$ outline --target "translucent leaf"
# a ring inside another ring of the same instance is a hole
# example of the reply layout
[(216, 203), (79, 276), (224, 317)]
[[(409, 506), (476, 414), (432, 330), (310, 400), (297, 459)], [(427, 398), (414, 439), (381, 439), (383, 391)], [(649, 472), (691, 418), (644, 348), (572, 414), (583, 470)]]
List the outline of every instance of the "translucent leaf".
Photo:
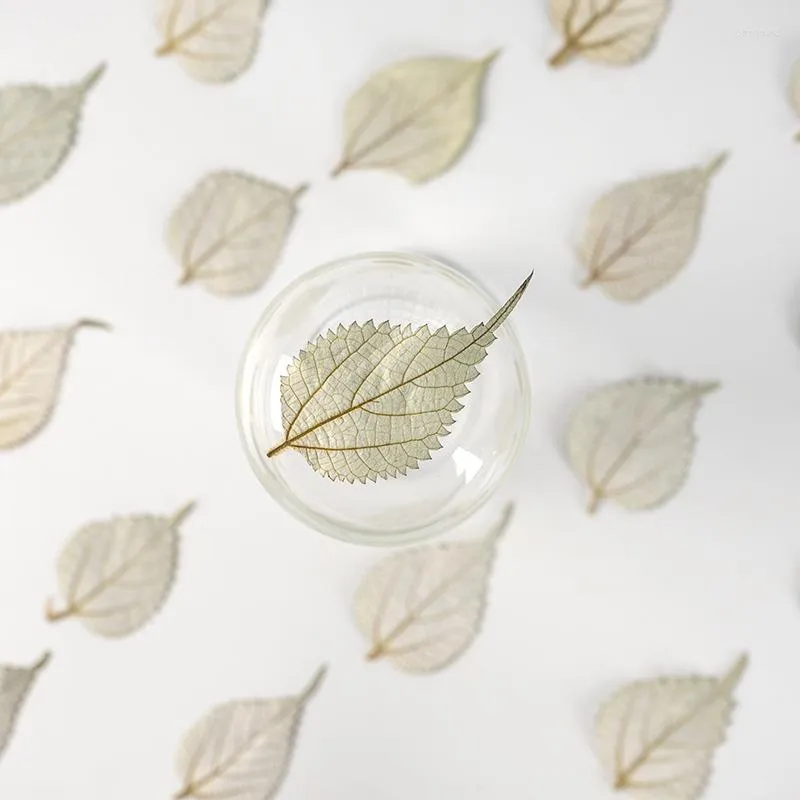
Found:
[(240, 75), (250, 66), (257, 50), (262, 20), (269, 0), (158, 0), (159, 6), (157, 25), (163, 41), (156, 51), (156, 56), (174, 56), (189, 75), (200, 82), (215, 83), (231, 81)]
[(588, 274), (582, 285), (598, 284), (609, 297), (622, 302), (632, 302), (641, 300), (671, 280), (687, 262), (696, 245), (709, 181), (727, 159), (727, 155), (722, 153), (706, 166), (662, 174), (622, 184), (601, 197), (593, 206), (580, 245), (579, 254)]
[(345, 111), (345, 144), (342, 159), (333, 172), (334, 176), (348, 169), (384, 168), (395, 172), (414, 182), (424, 182), (440, 174), (453, 164), (466, 146), (476, 127), (481, 87), (487, 67), (497, 55), (497, 51), (484, 59), (475, 61), (455, 58), (413, 59), (392, 64), (378, 71), (350, 98)]
[[(789, 91), (789, 98), (792, 105), (799, 116), (800, 114), (800, 58), (793, 66), (790, 82)], [(795, 135), (794, 139), (800, 143), (800, 130)]]
[(307, 187), (302, 185), (292, 192), (280, 186), (237, 172), (222, 171), (208, 174), (191, 190), (171, 216), (167, 229), (167, 245), (182, 269), (181, 284), (197, 281), (214, 294), (224, 296), (250, 292), (261, 286), (272, 272), (279, 257), (295, 213), (295, 202)]
[(66, 360), (76, 332), (80, 329), (87, 327), (108, 329), (105, 323), (88, 320), (83, 320), (69, 327), (51, 329), (0, 333), (0, 449), (12, 448), (29, 440), (43, 428), (50, 418), (56, 403)]
[(32, 667), (21, 667), (4, 665), (0, 666), (0, 755), (1, 757), (8, 745), (14, 730), (17, 718), (37, 676), (50, 659), (50, 653), (45, 653)]
[(82, 108), (87, 94), (104, 72), (105, 66), (101, 65), (76, 84), (60, 87), (50, 87), (38, 85), (15, 85), (0, 89), (0, 204), (15, 201), (29, 194), (50, 179), (58, 170), (74, 145)]
[(747, 666), (747, 655), (742, 655), (723, 678), (695, 676), (662, 678), (630, 684), (617, 692), (600, 708), (596, 720), (596, 748), (599, 759), (612, 778), (614, 789), (628, 791), (639, 800), (697, 800), (706, 788), (711, 773), (714, 751), (724, 740), (735, 704), (732, 696)]
[(572, 417), (568, 434), (568, 453), (573, 468), (590, 488), (589, 513), (594, 512), (602, 499), (610, 499), (629, 509), (647, 509), (660, 505), (677, 493), (686, 479), (695, 448), (694, 422), (703, 396), (717, 388), (717, 383), (690, 383), (678, 379), (647, 378), (614, 383), (590, 393), (579, 406)]
[(550, 15), (554, 25), (563, 37), (562, 47), (549, 59), (550, 66), (557, 67), (566, 64), (577, 54), (589, 60), (616, 65), (630, 64), (643, 58), (652, 48), (669, 7), (669, 0), (550, 0)]
[(139, 515), (114, 518), (108, 521), (90, 524), (77, 531), (67, 542), (58, 560), (58, 582), (65, 604), (61, 610), (54, 610), (48, 601), (46, 616), (52, 622), (72, 617), (79, 620), (88, 630), (105, 637), (121, 637), (133, 633), (151, 619), (164, 603), (170, 591), (177, 563), (179, 545), (178, 528), (195, 506), (192, 502), (170, 517)]
[(429, 672), (443, 668), (458, 658), (470, 645), (477, 634), (484, 614), (486, 593), (497, 541), (508, 525), (513, 508), (509, 505), (487, 536), (477, 541), (445, 543), (411, 549), (390, 556), (377, 564), (367, 575), (358, 589), (355, 600), (355, 617), (358, 628), (371, 644), (368, 659), (387, 658), (400, 669), (414, 673)]
[(232, 701), (215, 707), (200, 719), (183, 737), (177, 757), (177, 771), (183, 783), (175, 798), (193, 797), (202, 800), (217, 798), (228, 800), (267, 800), (274, 797), (285, 778), (290, 762), (298, 729), (306, 704), (321, 682), (325, 672), (324, 666), (315, 675), (309, 684), (299, 695), (272, 699), (252, 699)]
[(289, 447), (300, 452), (317, 472), (332, 479), (363, 482), (406, 474), (441, 446), (440, 441), (463, 405), (458, 399), (468, 394), (467, 384), (479, 375), (476, 365), (483, 360), (497, 330), (516, 305), (530, 282), (531, 274), (489, 322), (451, 333), (444, 327), (432, 332), (427, 325), (419, 328), (370, 322), (332, 329), (305, 347), (289, 366), (287, 374), (281, 377), (281, 402), (285, 439), (271, 450), (266, 455), (272, 458)]

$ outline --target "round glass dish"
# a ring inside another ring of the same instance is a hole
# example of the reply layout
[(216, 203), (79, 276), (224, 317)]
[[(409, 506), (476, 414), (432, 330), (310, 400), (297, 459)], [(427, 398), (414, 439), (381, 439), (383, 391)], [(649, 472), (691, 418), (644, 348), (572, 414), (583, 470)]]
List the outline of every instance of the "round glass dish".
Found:
[(288, 449), (269, 459), (265, 453), (283, 440), (279, 381), (294, 357), (309, 342), (332, 327), (371, 320), (448, 326), (451, 331), (487, 321), (502, 303), (461, 271), (423, 256), (400, 253), (368, 253), (349, 257), (314, 269), (285, 288), (267, 307), (250, 337), (240, 364), (237, 386), (237, 412), (240, 435), (252, 469), (269, 494), (296, 517), (321, 532), (352, 543), (393, 545), (419, 540), (444, 531), (467, 518), (486, 502), (520, 451), (528, 427), (530, 389), (524, 358), (510, 319), (503, 324), (480, 367), (481, 375), (469, 384), (470, 393), (461, 399), (466, 407), (458, 413), (442, 448), (405, 476), (361, 484), (334, 481), (315, 472), (300, 452)]

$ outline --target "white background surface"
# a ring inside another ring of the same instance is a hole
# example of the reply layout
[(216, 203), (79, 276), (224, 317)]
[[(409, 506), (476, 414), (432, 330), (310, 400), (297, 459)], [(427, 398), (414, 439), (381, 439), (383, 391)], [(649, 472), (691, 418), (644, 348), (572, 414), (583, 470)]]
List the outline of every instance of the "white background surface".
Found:
[[(719, 753), (708, 800), (794, 800), (800, 790), (800, 609), (797, 602), (800, 559), (800, 147), (790, 139), (799, 124), (786, 103), (787, 71), (800, 52), (800, 13), (792, 0), (676, 2), (652, 57), (628, 70), (579, 63), (552, 73), (543, 62), (559, 43), (538, 0), (273, 0), (255, 66), (232, 86), (194, 84), (174, 63), (151, 56), (157, 40), (148, 3), (119, 0), (0, 0), (0, 74), (3, 82), (69, 82), (106, 59), (110, 69), (89, 98), (78, 147), (54, 182), (18, 204), (0, 209), (0, 320), (3, 328), (48, 326), (90, 316), (111, 321), (116, 331), (79, 333), (54, 421), (42, 435), (18, 451), (0, 453), (0, 660), (26, 664), (50, 647), (55, 656), (31, 696), (0, 769), (0, 795), (17, 800), (167, 798), (177, 787), (172, 758), (180, 735), (208, 706), (237, 696), (291, 694), (323, 660), (331, 664), (327, 682), (309, 707), (282, 799), (289, 800), (601, 798), (610, 796), (591, 750), (591, 718), (598, 702), (622, 682), (672, 671), (721, 671), (745, 648), (752, 657), (729, 742)], [(331, 541), (291, 520), (259, 487), (240, 452), (233, 411), (234, 372), (246, 337), (267, 300), (302, 271), (350, 252), (389, 248), (417, 250), (460, 263), (501, 296), (533, 265), (537, 277), (516, 317), (534, 385), (534, 410), (526, 452), (502, 494), (518, 499), (518, 515), (499, 552), (484, 632), (461, 662), (436, 676), (412, 677), (363, 661), (364, 646), (349, 617), (349, 599), (363, 571), (383, 553)], [(633, 515), (606, 505), (595, 519), (583, 515), (584, 493), (559, 453), (566, 414), (585, 389), (644, 371), (723, 382), (701, 411), (697, 457), (686, 490), (661, 510)], [(396, 58), (436, 53), (477, 57), (502, 46), (486, 85), (485, 120), (462, 162), (444, 177), (417, 189), (386, 173), (352, 173), (332, 182), (325, 177), (339, 155), (343, 101), (374, 69)], [(592, 199), (621, 179), (702, 162), (728, 147), (733, 157), (713, 182), (701, 241), (689, 266), (671, 286), (636, 307), (619, 306), (595, 291), (580, 292), (574, 243)], [(127, 640), (101, 641), (71, 621), (54, 628), (42, 620), (44, 600), (55, 589), (54, 560), (66, 537), (87, 521), (132, 511), (172, 512), (190, 498), (199, 502), (184, 531), (180, 570), (173, 594), (153, 624)], [(178, 272), (162, 245), (163, 220), (181, 196), (207, 169), (242, 168), (288, 185), (311, 181), (279, 270), (265, 289), (244, 299), (220, 300), (197, 288), (176, 289)]]

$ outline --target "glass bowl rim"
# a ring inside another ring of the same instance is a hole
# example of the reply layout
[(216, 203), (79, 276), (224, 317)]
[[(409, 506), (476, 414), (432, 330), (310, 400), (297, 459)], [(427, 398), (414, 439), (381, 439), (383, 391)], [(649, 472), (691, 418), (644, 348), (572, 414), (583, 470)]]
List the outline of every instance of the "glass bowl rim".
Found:
[(359, 252), (324, 263), (306, 271), (280, 289), (259, 316), (246, 340), (240, 357), (235, 386), (236, 418), (240, 441), (254, 475), (275, 501), (294, 518), (323, 535), (352, 544), (393, 547), (416, 543), (442, 534), (475, 515), (494, 494), (499, 483), (518, 459), (527, 438), (531, 407), (531, 385), (524, 354), (511, 317), (503, 322), (503, 334), (510, 348), (517, 380), (520, 386), (523, 419), (519, 433), (507, 455), (503, 469), (471, 502), (422, 526), (417, 524), (388, 534), (371, 534), (362, 527), (334, 521), (329, 517), (311, 509), (274, 477), (261, 460), (256, 458), (244, 424), (245, 415), (249, 415), (249, 396), (244, 392), (247, 369), (251, 354), (263, 330), (286, 300), (305, 285), (343, 268), (355, 266), (359, 262), (389, 260), (409, 262), (419, 267), (424, 267), (467, 286), (491, 304), (499, 308), (502, 302), (472, 273), (422, 254), (405, 251), (380, 250)]

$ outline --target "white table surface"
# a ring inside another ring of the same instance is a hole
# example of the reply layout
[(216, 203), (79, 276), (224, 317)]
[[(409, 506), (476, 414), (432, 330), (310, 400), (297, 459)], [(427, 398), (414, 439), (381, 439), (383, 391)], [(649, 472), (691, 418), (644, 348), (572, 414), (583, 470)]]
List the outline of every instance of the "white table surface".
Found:
[[(70, 82), (107, 59), (109, 71), (89, 98), (78, 146), (54, 182), (16, 205), (0, 208), (0, 321), (2, 329), (46, 326), (88, 316), (109, 320), (116, 331), (80, 333), (52, 425), (28, 446), (0, 454), (0, 662), (28, 663), (49, 647), (55, 656), (33, 692), (0, 768), (0, 795), (17, 800), (166, 798), (178, 787), (172, 760), (179, 736), (205, 709), (225, 699), (293, 693), (323, 660), (331, 665), (327, 682), (309, 707), (282, 800), (472, 800), (610, 797), (591, 749), (592, 716), (599, 700), (623, 682), (669, 672), (722, 671), (742, 649), (752, 654), (729, 742), (719, 753), (708, 800), (794, 800), (800, 790), (800, 610), (798, 603), (800, 535), (800, 146), (790, 140), (799, 123), (786, 103), (786, 76), (800, 49), (800, 14), (791, 0), (676, 2), (652, 57), (630, 69), (575, 63), (555, 73), (543, 63), (558, 43), (539, 0), (273, 0), (256, 63), (238, 82), (221, 88), (195, 84), (172, 62), (152, 57), (157, 38), (148, 2), (117, 0), (0, 0), (0, 79), (4, 82)], [(436, 676), (412, 677), (363, 661), (364, 644), (351, 622), (348, 603), (362, 573), (383, 553), (335, 542), (305, 528), (279, 509), (251, 475), (234, 430), (233, 381), (243, 342), (265, 304), (300, 272), (337, 257), (371, 249), (404, 249), (439, 255), (472, 271), (500, 296), (534, 265), (536, 279), (515, 322), (527, 350), (535, 404), (526, 451), (501, 495), (518, 499), (518, 513), (498, 555), (484, 631), (463, 660)], [(722, 381), (698, 417), (699, 445), (690, 480), (677, 499), (653, 513), (627, 513), (607, 505), (594, 519), (583, 514), (585, 495), (559, 451), (567, 411), (586, 389), (646, 371)], [(434, 53), (479, 56), (502, 46), (486, 85), (485, 121), (458, 167), (418, 189), (389, 174), (357, 173), (327, 180), (340, 150), (343, 101), (373, 70), (393, 59)], [(669, 287), (637, 306), (620, 306), (595, 291), (579, 292), (574, 243), (592, 199), (619, 180), (705, 161), (723, 148), (733, 156), (712, 185), (702, 238), (688, 268)], [(179, 576), (164, 611), (140, 633), (119, 642), (95, 638), (73, 621), (52, 627), (43, 621), (43, 602), (55, 589), (54, 560), (66, 537), (86, 521), (134, 511), (171, 512), (191, 498), (199, 505), (185, 526)], [(312, 182), (276, 275), (259, 293), (229, 301), (176, 285), (178, 273), (162, 242), (163, 221), (179, 198), (206, 170), (236, 167), (290, 185)]]

